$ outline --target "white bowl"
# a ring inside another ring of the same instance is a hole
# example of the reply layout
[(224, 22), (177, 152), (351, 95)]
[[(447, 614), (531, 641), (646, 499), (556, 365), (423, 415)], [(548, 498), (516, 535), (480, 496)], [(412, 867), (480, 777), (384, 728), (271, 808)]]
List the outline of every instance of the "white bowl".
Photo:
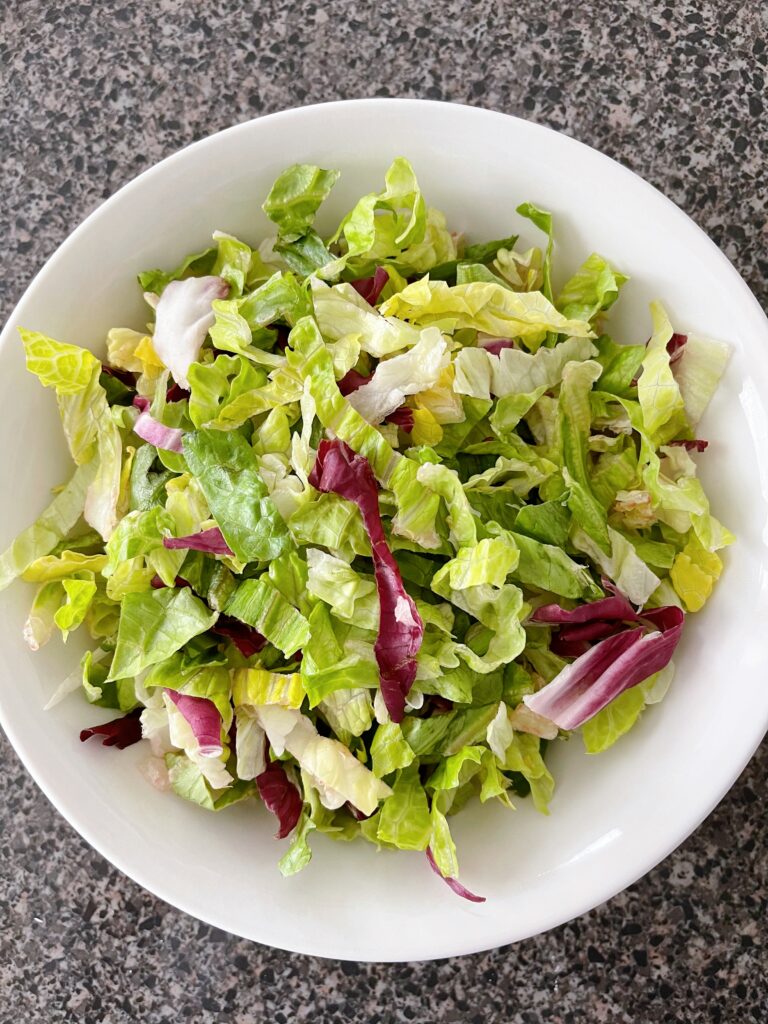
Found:
[(451, 226), (478, 240), (518, 231), (533, 243), (534, 230), (514, 214), (516, 204), (528, 199), (555, 212), (557, 275), (560, 279), (595, 249), (631, 275), (611, 324), (618, 338), (640, 342), (649, 336), (648, 300), (662, 298), (678, 330), (694, 329), (733, 343), (734, 357), (702, 428), (712, 443), (700, 466), (715, 512), (738, 534), (721, 581), (705, 611), (688, 622), (677, 657), (677, 675), (669, 696), (607, 754), (589, 758), (578, 739), (553, 745), (551, 765), (557, 784), (550, 817), (539, 816), (525, 800), (515, 814), (492, 806), (468, 808), (453, 820), (464, 882), (488, 897), (484, 906), (460, 901), (432, 874), (422, 854), (378, 854), (367, 844), (346, 845), (315, 837), (313, 862), (300, 876), (283, 881), (275, 867), (282, 848), (272, 839), (273, 824), (256, 804), (238, 805), (217, 816), (151, 788), (137, 770), (143, 744), (121, 752), (78, 742), (79, 728), (114, 716), (73, 697), (46, 714), (41, 707), (82, 653), (74, 641), (30, 654), (20, 636), (32, 589), (20, 584), (0, 595), (0, 718), (16, 750), (46, 795), (77, 830), (117, 867), (158, 896), (208, 923), (261, 942), (314, 955), (361, 960), (397, 961), (462, 954), (525, 938), (594, 908), (652, 868), (697, 826), (734, 782), (768, 726), (764, 623), (768, 621), (768, 324), (750, 292), (724, 256), (678, 208), (630, 171), (578, 142), (536, 125), (481, 109), (419, 101), (366, 100), (295, 109), (240, 125), (199, 142), (144, 173), (95, 211), (58, 250), (27, 290), (0, 339), (0, 492), (3, 511), (0, 542), (2, 547), (44, 507), (51, 485), (68, 477), (69, 465), (52, 396), (27, 374), (15, 328), (20, 324), (100, 351), (109, 326), (142, 324), (145, 318), (134, 274), (144, 268), (174, 265), (182, 255), (203, 248), (215, 228), (257, 241), (269, 230), (259, 206), (277, 172), (292, 162), (313, 162), (344, 171), (320, 225), (329, 228), (356, 197), (376, 187), (393, 156), (409, 156), (431, 204), (446, 211)]

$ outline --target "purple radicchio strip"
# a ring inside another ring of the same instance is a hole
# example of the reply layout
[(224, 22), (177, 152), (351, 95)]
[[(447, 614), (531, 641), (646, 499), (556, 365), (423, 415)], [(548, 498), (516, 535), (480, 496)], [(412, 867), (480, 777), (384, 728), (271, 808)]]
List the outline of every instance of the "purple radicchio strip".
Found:
[(165, 692), (173, 702), (190, 726), (199, 746), (199, 753), (205, 757), (218, 757), (222, 754), (221, 729), (222, 723), (220, 714), (214, 703), (209, 699), (180, 693), (165, 687)]
[(149, 400), (137, 395), (133, 400), (133, 405), (141, 411), (133, 427), (134, 433), (142, 439), (160, 449), (180, 453), (182, 452), (182, 443), (183, 431), (179, 428), (169, 428), (153, 417), (149, 411)]
[(168, 549), (189, 549), (215, 555), (230, 556), (234, 554), (224, 539), (219, 527), (213, 527), (202, 531), (182, 537), (163, 537), (163, 546)]
[(255, 778), (259, 794), (266, 807), (278, 819), (279, 827), (275, 838), (282, 839), (289, 835), (298, 823), (303, 804), (302, 794), (290, 779), (283, 765), (279, 762), (269, 762), (262, 773)]
[(482, 903), (486, 902), (486, 898), (473, 893), (464, 886), (455, 878), (443, 875), (440, 870), (436, 862), (430, 847), (426, 847), (426, 856), (431, 868), (449, 887), (457, 895), (471, 902), (478, 903)]
[(668, 664), (680, 639), (684, 621), (683, 610), (673, 606), (643, 612), (643, 619), (657, 627), (657, 631), (645, 633), (642, 626), (626, 630), (604, 639), (563, 669), (552, 681), (536, 693), (522, 698), (530, 709), (554, 722), (560, 728), (568, 730), (578, 728), (624, 691), (645, 680)]
[(377, 267), (373, 276), (356, 280), (351, 282), (352, 287), (360, 294), (362, 298), (372, 306), (376, 303), (384, 287), (389, 280), (389, 276), (384, 268)]
[(379, 669), (381, 693), (392, 721), (397, 723), (403, 720), (406, 699), (416, 675), (416, 657), (421, 645), (424, 628), (415, 603), (405, 589), (397, 563), (387, 543), (381, 519), (378, 500), (378, 487), (369, 461), (341, 441), (321, 440), (316, 461), (309, 478), (309, 483), (322, 492), (332, 492), (356, 504), (360, 510), (370, 541), (380, 608), (380, 623), (374, 651)]

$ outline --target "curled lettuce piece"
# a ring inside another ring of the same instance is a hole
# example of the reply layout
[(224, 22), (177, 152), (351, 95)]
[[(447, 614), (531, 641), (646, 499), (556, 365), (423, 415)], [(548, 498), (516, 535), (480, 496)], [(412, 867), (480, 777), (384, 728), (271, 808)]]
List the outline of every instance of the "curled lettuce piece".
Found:
[(277, 225), (282, 237), (288, 240), (293, 240), (304, 234), (311, 227), (317, 210), (327, 197), (339, 177), (338, 170), (326, 170), (315, 165), (303, 164), (295, 164), (281, 172), (273, 184), (262, 208), (267, 216)]
[(0, 590), (4, 589), (41, 557), (49, 554), (56, 546), (74, 527), (82, 515), (86, 494), (93, 479), (95, 468), (93, 462), (79, 466), (65, 487), (60, 491), (34, 524), (22, 531), (7, 550), (0, 555)]
[(363, 814), (370, 815), (376, 811), (379, 801), (388, 797), (392, 791), (389, 786), (375, 776), (339, 741), (320, 735), (311, 721), (298, 711), (275, 706), (264, 706), (256, 709), (256, 714), (277, 757), (287, 752), (293, 756), (316, 788), (325, 807), (336, 809), (348, 801)]
[(354, 339), (363, 351), (379, 359), (417, 344), (420, 330), (395, 317), (385, 316), (371, 307), (351, 284), (340, 284), (332, 287), (314, 277), (310, 282), (316, 321), (324, 338), (339, 343), (347, 339)]
[(668, 317), (660, 303), (654, 302), (651, 306), (653, 322), (653, 334), (648, 344), (637, 385), (638, 399), (641, 407), (645, 432), (657, 443), (661, 443), (688, 429), (682, 394), (672, 369), (668, 345), (673, 336), (673, 329)]
[(608, 262), (597, 253), (593, 253), (585, 261), (572, 277), (566, 282), (557, 298), (556, 305), (559, 311), (568, 318), (591, 321), (600, 313), (606, 311), (618, 299), (620, 288), (627, 282), (628, 277), (612, 268)]
[(216, 300), (225, 298), (229, 291), (229, 285), (222, 277), (204, 276), (171, 281), (164, 288), (155, 310), (156, 320), (152, 342), (155, 351), (163, 363), (171, 372), (176, 383), (185, 388), (189, 388), (188, 373), (190, 366), (198, 360), (203, 343), (215, 319), (212, 303)]
[(181, 714), (187, 721), (198, 743), (198, 749), (201, 756), (217, 758), (221, 756), (223, 748), (221, 740), (221, 717), (215, 704), (206, 698), (183, 694), (171, 689), (166, 689), (165, 693), (178, 709)]
[(353, 392), (348, 398), (351, 405), (370, 423), (378, 424), (401, 406), (406, 396), (430, 389), (436, 384), (442, 371), (449, 362), (446, 343), (437, 328), (428, 328), (422, 331), (417, 344), (406, 353), (380, 361), (371, 379)]
[(449, 322), (457, 329), (470, 328), (501, 338), (519, 338), (534, 348), (550, 330), (576, 337), (589, 338), (593, 336), (589, 324), (581, 320), (569, 319), (558, 312), (549, 300), (540, 292), (514, 292), (500, 283), (478, 281), (452, 286), (443, 281), (434, 281), (424, 277), (391, 296), (380, 308), (384, 316), (396, 316), (422, 326)]
[(488, 400), (493, 396), (503, 398), (508, 396), (529, 395), (542, 388), (541, 393), (560, 384), (566, 365), (571, 362), (581, 362), (592, 357), (597, 352), (592, 342), (587, 337), (571, 337), (552, 348), (543, 348), (534, 353), (528, 353), (516, 348), (505, 348), (495, 355), (482, 348), (463, 348), (456, 356), (454, 362), (456, 377), (454, 387), (457, 392), (478, 399)]

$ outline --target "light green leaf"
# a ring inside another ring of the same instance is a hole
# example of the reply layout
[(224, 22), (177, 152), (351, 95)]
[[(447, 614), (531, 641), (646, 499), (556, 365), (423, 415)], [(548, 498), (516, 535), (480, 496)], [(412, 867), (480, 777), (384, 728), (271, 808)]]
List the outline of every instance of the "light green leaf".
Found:
[(291, 656), (308, 642), (310, 635), (309, 624), (306, 618), (287, 601), (265, 574), (257, 579), (248, 579), (241, 582), (226, 606), (226, 613), (239, 619), (256, 629), (287, 656)]
[(257, 468), (256, 455), (243, 437), (237, 433), (203, 429), (184, 435), (184, 453), (191, 470), (201, 487), (213, 515), (231, 549), (241, 561), (268, 560), (277, 557), (290, 546), (291, 542), (286, 525), (275, 508)]
[(87, 490), (93, 479), (95, 466), (91, 463), (80, 466), (67, 484), (56, 496), (47, 508), (35, 522), (19, 534), (8, 549), (0, 555), (0, 590), (4, 589), (37, 560), (52, 551), (74, 527), (82, 514)]
[(210, 628), (219, 616), (211, 611), (187, 589), (166, 589), (127, 594), (122, 602), (117, 642), (109, 678), (113, 680), (135, 675), (144, 669), (168, 658), (191, 639)]
[(370, 752), (372, 760), (372, 770), (377, 777), (381, 778), (399, 769), (406, 768), (413, 762), (415, 755), (403, 736), (400, 725), (393, 722), (379, 724), (370, 745)]
[(557, 308), (568, 318), (590, 321), (599, 313), (608, 309), (618, 298), (620, 288), (628, 280), (627, 276), (613, 269), (607, 261), (597, 253), (592, 253), (563, 287), (556, 301)]
[(418, 765), (414, 763), (398, 771), (392, 790), (392, 794), (384, 803), (380, 812), (377, 834), (380, 840), (393, 845), (400, 849), (423, 850), (429, 845), (432, 829), (432, 824), (427, 796), (419, 778)]
[(312, 224), (317, 210), (327, 197), (338, 178), (340, 172), (336, 170), (325, 170), (315, 165), (305, 164), (294, 164), (279, 175), (273, 184), (262, 208), (268, 217), (277, 225), (281, 235), (289, 240), (304, 234)]
[(672, 336), (673, 329), (665, 311), (659, 303), (653, 302), (651, 306), (653, 321), (653, 334), (648, 344), (637, 386), (638, 398), (642, 412), (645, 431), (657, 443), (662, 443), (687, 429), (683, 398), (671, 367), (667, 345)]

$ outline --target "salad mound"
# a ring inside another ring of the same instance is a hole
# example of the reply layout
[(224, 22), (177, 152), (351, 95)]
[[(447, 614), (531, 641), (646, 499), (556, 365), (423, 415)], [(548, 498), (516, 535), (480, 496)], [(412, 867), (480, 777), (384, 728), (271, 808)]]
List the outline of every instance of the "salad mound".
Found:
[(651, 340), (618, 345), (606, 331), (605, 316), (628, 279), (593, 252), (560, 288), (554, 286), (552, 216), (527, 202), (516, 210), (546, 236), (544, 247), (519, 248), (517, 236), (470, 244), (426, 203), (409, 162), (399, 157), (388, 170), (383, 190), (362, 197), (328, 238), (312, 225), (339, 172), (296, 164), (279, 175), (262, 207), (277, 232), (256, 248), (223, 232), (172, 270), (139, 274), (150, 321), (145, 328), (109, 331), (104, 363), (89, 351), (21, 328), (28, 369), (55, 392), (75, 471), (43, 513), (0, 558), (0, 588), (19, 577), (38, 586), (23, 633), (31, 650), (83, 626), (96, 644), (48, 704), (74, 691), (119, 715), (80, 734), (120, 749), (145, 739), (144, 772), (153, 783), (214, 812), (241, 800), (262, 801), (287, 845), (279, 869), (290, 875), (309, 863), (311, 832), (425, 853), (430, 866), (462, 897), (480, 900), (461, 885), (449, 818), (471, 800), (498, 800), (509, 808), (526, 795), (547, 814), (555, 783), (546, 762), (547, 745), (580, 729), (587, 752), (601, 752), (624, 735), (667, 690), (686, 615), (702, 608), (722, 570), (718, 551), (734, 539), (713, 515), (696, 471), (706, 444), (696, 429), (728, 360), (727, 345), (675, 332), (662, 306), (653, 302)]

